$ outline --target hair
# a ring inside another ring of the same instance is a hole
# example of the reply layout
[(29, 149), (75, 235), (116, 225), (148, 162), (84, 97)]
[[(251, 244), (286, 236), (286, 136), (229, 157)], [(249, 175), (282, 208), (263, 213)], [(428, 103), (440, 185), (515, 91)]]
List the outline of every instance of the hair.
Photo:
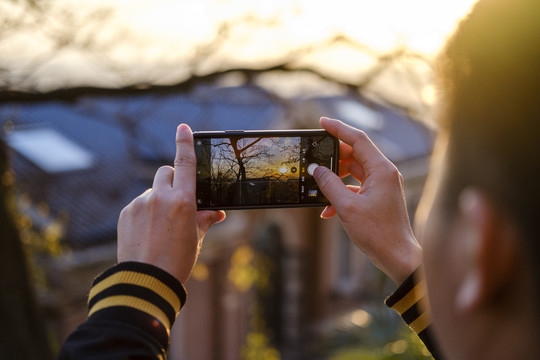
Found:
[[(446, 136), (448, 142), (443, 196), (444, 208), (448, 211), (455, 211), (458, 195), (465, 187), (472, 186), (485, 193), (495, 204), (512, 218), (525, 240), (525, 251), (531, 255), (531, 264), (535, 269), (535, 277), (540, 279), (540, 266), (536, 265), (540, 252), (540, 62), (540, 0), (480, 0), (467, 17), (463, 19), (457, 31), (449, 40), (438, 61), (442, 97), (439, 117), (442, 136)], [(540, 296), (540, 280), (536, 285)]]

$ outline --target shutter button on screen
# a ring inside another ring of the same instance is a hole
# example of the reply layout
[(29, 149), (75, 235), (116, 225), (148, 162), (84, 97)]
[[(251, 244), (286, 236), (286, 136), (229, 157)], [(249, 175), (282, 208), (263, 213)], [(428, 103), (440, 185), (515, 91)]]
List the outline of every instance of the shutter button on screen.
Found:
[(308, 167), (307, 170), (308, 174), (312, 176), (313, 176), (313, 174), (315, 170), (319, 165), (315, 163), (311, 163)]

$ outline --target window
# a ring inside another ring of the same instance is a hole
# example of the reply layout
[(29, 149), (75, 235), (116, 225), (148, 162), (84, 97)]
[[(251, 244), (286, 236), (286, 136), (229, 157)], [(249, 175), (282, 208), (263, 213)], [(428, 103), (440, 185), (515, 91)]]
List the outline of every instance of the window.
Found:
[(47, 173), (53, 174), (70, 171), (82, 170), (91, 168), (94, 162), (94, 156), (88, 151), (52, 128), (37, 128), (39, 129), (16, 130), (8, 134), (7, 141), (10, 147), (11, 147)]

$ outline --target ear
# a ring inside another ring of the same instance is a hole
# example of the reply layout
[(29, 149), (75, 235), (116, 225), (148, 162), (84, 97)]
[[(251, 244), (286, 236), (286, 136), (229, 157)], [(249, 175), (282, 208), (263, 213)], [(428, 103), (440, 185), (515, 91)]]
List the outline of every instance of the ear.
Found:
[(512, 280), (515, 274), (520, 246), (513, 223), (509, 217), (482, 193), (474, 189), (464, 189), (460, 196), (459, 203), (459, 210), (467, 242), (464, 249), (465, 261), (469, 261), (458, 288), (455, 303), (457, 312), (467, 312), (500, 300), (500, 296), (505, 293), (512, 284)]

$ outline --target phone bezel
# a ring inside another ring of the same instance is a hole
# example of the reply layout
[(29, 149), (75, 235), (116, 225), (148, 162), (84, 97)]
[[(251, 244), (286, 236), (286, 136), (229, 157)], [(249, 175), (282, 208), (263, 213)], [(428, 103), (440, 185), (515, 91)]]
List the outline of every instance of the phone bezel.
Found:
[[(323, 129), (293, 129), (289, 130), (236, 130), (214, 131), (193, 131), (194, 141), (195, 144), (196, 139), (204, 138), (236, 136), (249, 137), (263, 136), (270, 137), (293, 137), (310, 136), (327, 135), (334, 139), (334, 151), (336, 160), (330, 170), (337, 174), (339, 173), (339, 139), (334, 136)], [(329, 201), (320, 203), (300, 204), (283, 204), (261, 205), (248, 205), (216, 206), (201, 206), (197, 205), (197, 210), (234, 210), (257, 209), (293, 208), (312, 207), (321, 207), (330, 205)]]

